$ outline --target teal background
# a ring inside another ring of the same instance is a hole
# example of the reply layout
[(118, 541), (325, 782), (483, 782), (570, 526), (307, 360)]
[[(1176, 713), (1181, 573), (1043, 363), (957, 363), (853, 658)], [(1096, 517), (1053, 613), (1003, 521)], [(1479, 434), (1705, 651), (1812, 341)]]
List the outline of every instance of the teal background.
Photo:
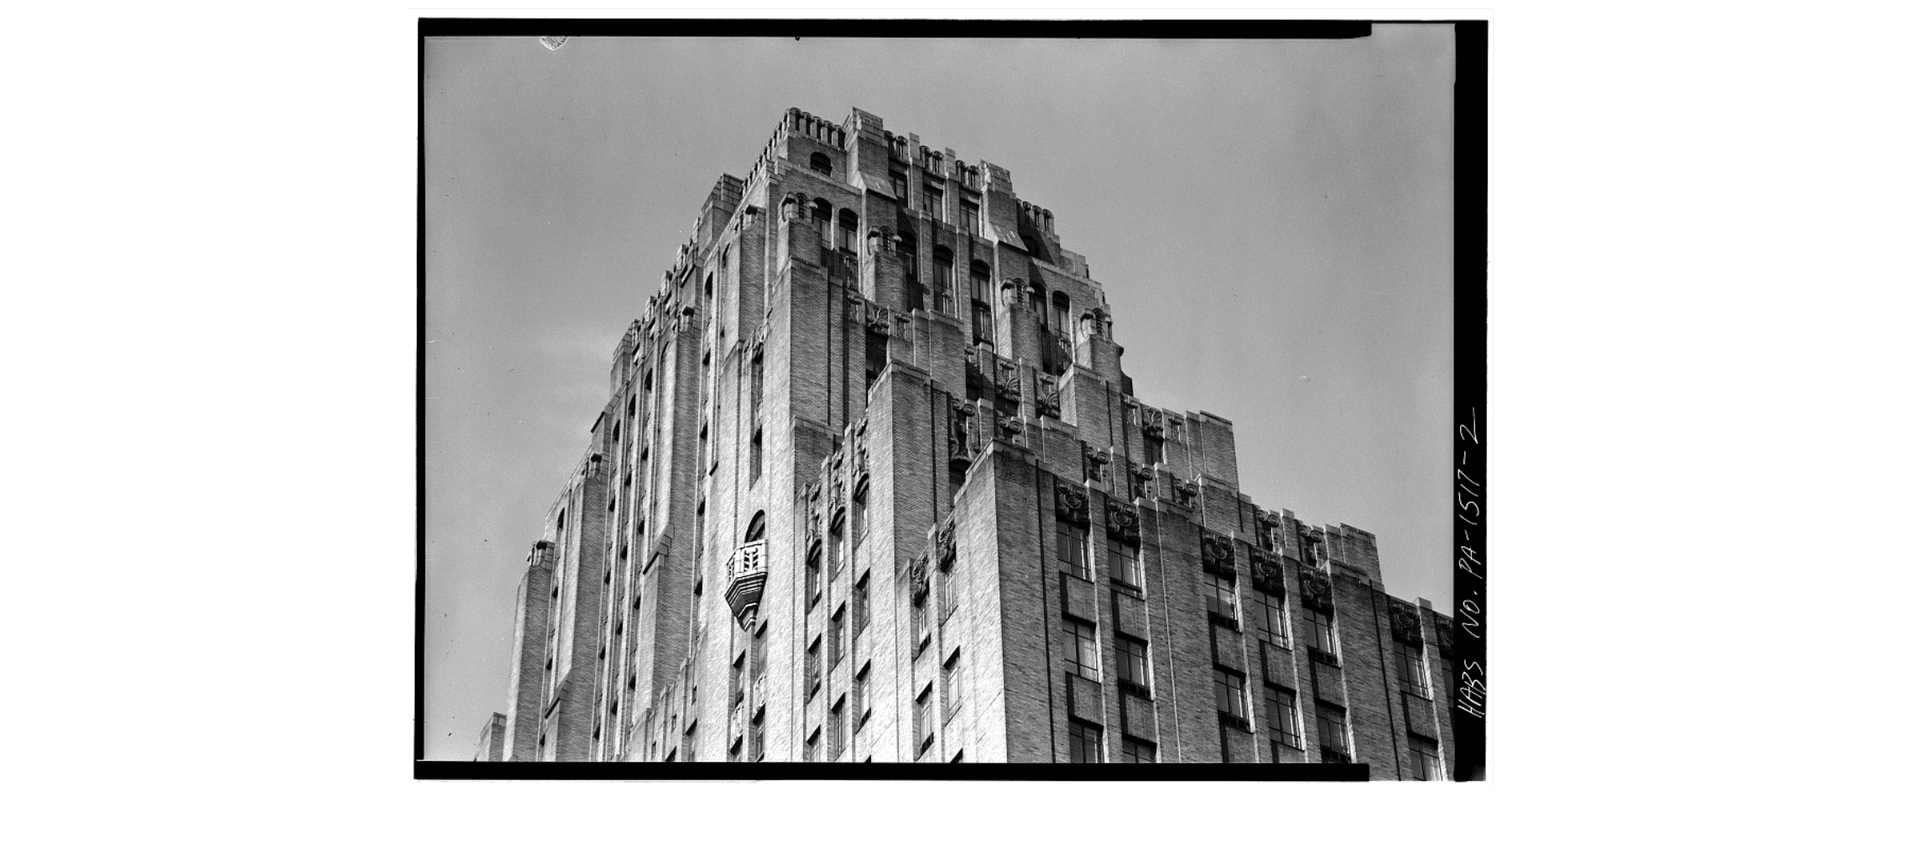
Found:
[(1046, 851), (1083, 858), (1566, 858), (1855, 858), (1911, 808), (1871, 781), (1904, 775), (1913, 746), (1899, 707), (1910, 689), (1912, 562), (1892, 549), (1912, 532), (1914, 409), (1914, 11), (1896, 6), (1823, 6), (1789, 14), (1745, 6), (1518, 6), (1498, 22), (1500, 792), (1436, 795), (1211, 790), (714, 796), (643, 791), (640, 798), (403, 796), (403, 450), (403, 9), (375, 3), (283, 8), (208, 5), (15, 11), (8, 40), (8, 316), (10, 614), (13, 846), (24, 858), (494, 858), (516, 854), (907, 855), (958, 860)]

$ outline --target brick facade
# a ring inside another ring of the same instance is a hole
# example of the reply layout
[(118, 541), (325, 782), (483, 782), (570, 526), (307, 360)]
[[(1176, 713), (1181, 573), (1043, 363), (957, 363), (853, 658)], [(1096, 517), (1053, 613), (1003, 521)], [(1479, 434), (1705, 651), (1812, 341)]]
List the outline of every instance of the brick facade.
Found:
[[(496, 735), (513, 760), (1107, 761), (1362, 761), (1376, 778), (1415, 778), (1420, 751), (1451, 762), (1451, 720), (1402, 669), (1444, 682), (1447, 618), (1384, 593), (1374, 535), (1352, 526), (1311, 526), (1241, 494), (1232, 422), (1212, 414), (1178, 412), (1139, 401), (1121, 365), (1105, 295), (1083, 258), (1061, 246), (1051, 213), (1015, 196), (1008, 170), (928, 148), (859, 110), (836, 124), (791, 109), (745, 179), (721, 177), (649, 303), (615, 349), (610, 394), (588, 453), (553, 511), (521, 585), (509, 708)], [(1306, 649), (1317, 615), (1331, 630), (1323, 653)], [(1276, 727), (1269, 699), (1290, 699), (1296, 716)]]

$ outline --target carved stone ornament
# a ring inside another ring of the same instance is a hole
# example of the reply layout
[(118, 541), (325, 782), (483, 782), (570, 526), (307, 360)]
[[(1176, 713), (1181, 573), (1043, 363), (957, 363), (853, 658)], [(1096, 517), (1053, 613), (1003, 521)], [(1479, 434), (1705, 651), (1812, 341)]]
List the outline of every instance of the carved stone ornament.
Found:
[(921, 605), (929, 594), (930, 584), (927, 558), (923, 555), (912, 560), (908, 565), (907, 576), (910, 589), (910, 597), (914, 605)]
[(1235, 563), (1234, 544), (1230, 537), (1202, 528), (1201, 535), (1202, 568), (1209, 572), (1230, 576), (1235, 575)]
[(1105, 483), (1107, 479), (1107, 471), (1112, 457), (1106, 450), (1096, 450), (1083, 443), (1083, 447), (1086, 463), (1085, 471), (1088, 479), (1097, 483)]
[(1284, 569), (1280, 558), (1268, 552), (1252, 548), (1249, 552), (1251, 572), (1256, 583), (1269, 593), (1277, 595), (1284, 595)]
[(1024, 279), (1016, 277), (1003, 282), (1000, 287), (1001, 299), (1004, 305), (1017, 308), (1023, 301), (1027, 293), (1027, 287)]
[(1453, 628), (1449, 625), (1436, 626), (1436, 646), (1444, 657), (1451, 659), (1453, 650)]
[(1331, 582), (1325, 577), (1310, 573), (1302, 573), (1300, 579), (1302, 594), (1302, 602), (1310, 608), (1329, 613), (1333, 611), (1333, 599)]
[(940, 526), (936, 535), (936, 545), (940, 570), (944, 572), (950, 570), (957, 554), (953, 523), (949, 521)]
[(1055, 493), (1056, 515), (1058, 519), (1082, 526), (1089, 524), (1088, 499), (1084, 489), (1064, 483), (1057, 483), (1054, 488)]
[(1124, 543), (1138, 545), (1140, 541), (1140, 518), (1137, 510), (1133, 507), (1109, 498), (1106, 505), (1107, 530), (1110, 536)]
[(1142, 430), (1145, 435), (1155, 438), (1164, 438), (1164, 413), (1162, 409), (1141, 405), (1141, 420)]
[(1010, 401), (1019, 402), (1021, 395), (1021, 390), (1019, 376), (1019, 365), (1012, 361), (996, 357), (995, 363), (997, 371), (995, 378), (996, 391), (999, 397)]
[(1395, 603), (1390, 606), (1390, 625), (1394, 640), (1402, 643), (1416, 646), (1423, 644), (1422, 632), (1417, 608), (1405, 604)]
[(876, 256), (885, 255), (891, 255), (895, 250), (895, 235), (877, 228), (869, 230), (867, 237), (867, 247), (870, 253)]
[(1176, 506), (1191, 509), (1194, 505), (1198, 492), (1197, 484), (1185, 479), (1173, 478), (1173, 501)]
[(1038, 408), (1040, 415), (1059, 418), (1061, 413), (1058, 377), (1042, 373), (1037, 376), (1037, 388)]
[(1156, 472), (1151, 466), (1134, 466), (1131, 473), (1134, 483), (1133, 496), (1137, 498), (1144, 498), (1157, 495)]
[(1024, 445), (1025, 441), (1026, 429), (1025, 423), (1016, 416), (1012, 415), (1000, 416), (997, 422), (998, 437), (1011, 443)]
[(783, 197), (781, 201), (781, 216), (783, 221), (791, 221), (802, 217), (806, 212), (808, 204), (804, 195), (796, 192)]
[(865, 324), (869, 331), (886, 337), (890, 332), (892, 315), (888, 308), (880, 304), (863, 301), (865, 316)]

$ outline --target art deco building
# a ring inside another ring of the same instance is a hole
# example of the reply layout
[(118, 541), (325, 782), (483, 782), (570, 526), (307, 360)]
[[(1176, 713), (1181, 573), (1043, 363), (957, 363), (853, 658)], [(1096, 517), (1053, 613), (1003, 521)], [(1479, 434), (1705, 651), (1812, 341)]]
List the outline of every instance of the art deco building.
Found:
[(521, 579), (507, 719), (485, 735), (510, 760), (1188, 762), (1367, 762), (1372, 778), (1438, 779), (1449, 775), (1452, 721), (1431, 682), (1449, 680), (1450, 619), (1384, 593), (1373, 534), (1350, 526), (1315, 526), (1258, 505), (1240, 491), (1233, 423), (1214, 414), (1177, 411), (1135, 398), (1104, 293), (1082, 257), (1062, 247), (1051, 212), (1016, 197), (1008, 170), (888, 132), (879, 117), (857, 110), (841, 125), (790, 109), (746, 178), (720, 177), (659, 287), (613, 353), (607, 404), (592, 427), (592, 442), (551, 511)]

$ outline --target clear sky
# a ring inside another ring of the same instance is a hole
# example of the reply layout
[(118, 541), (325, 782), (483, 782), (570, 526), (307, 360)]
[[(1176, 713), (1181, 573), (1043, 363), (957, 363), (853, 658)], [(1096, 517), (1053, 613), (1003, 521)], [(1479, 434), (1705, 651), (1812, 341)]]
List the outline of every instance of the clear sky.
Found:
[(1212, 412), (1235, 422), (1242, 488), (1260, 504), (1316, 523), (1348, 523), (1377, 533), (1387, 590), (1451, 611), (1452, 27), (1378, 24), (1370, 39), (1321, 42), (948, 40), (574, 39), (555, 52), (528, 38), (437, 40), (426, 47), (427, 485), (426, 758), (468, 759), (489, 713), (505, 710), (515, 588), (545, 512), (583, 452), (606, 390), (612, 351), (687, 235), (707, 192), (723, 172), (744, 177), (788, 106), (840, 122), (854, 106), (882, 117), (890, 130), (1010, 169), (1016, 194), (1052, 211), (1064, 246), (1085, 256), (1107, 295), (1137, 397), (1159, 407)]

